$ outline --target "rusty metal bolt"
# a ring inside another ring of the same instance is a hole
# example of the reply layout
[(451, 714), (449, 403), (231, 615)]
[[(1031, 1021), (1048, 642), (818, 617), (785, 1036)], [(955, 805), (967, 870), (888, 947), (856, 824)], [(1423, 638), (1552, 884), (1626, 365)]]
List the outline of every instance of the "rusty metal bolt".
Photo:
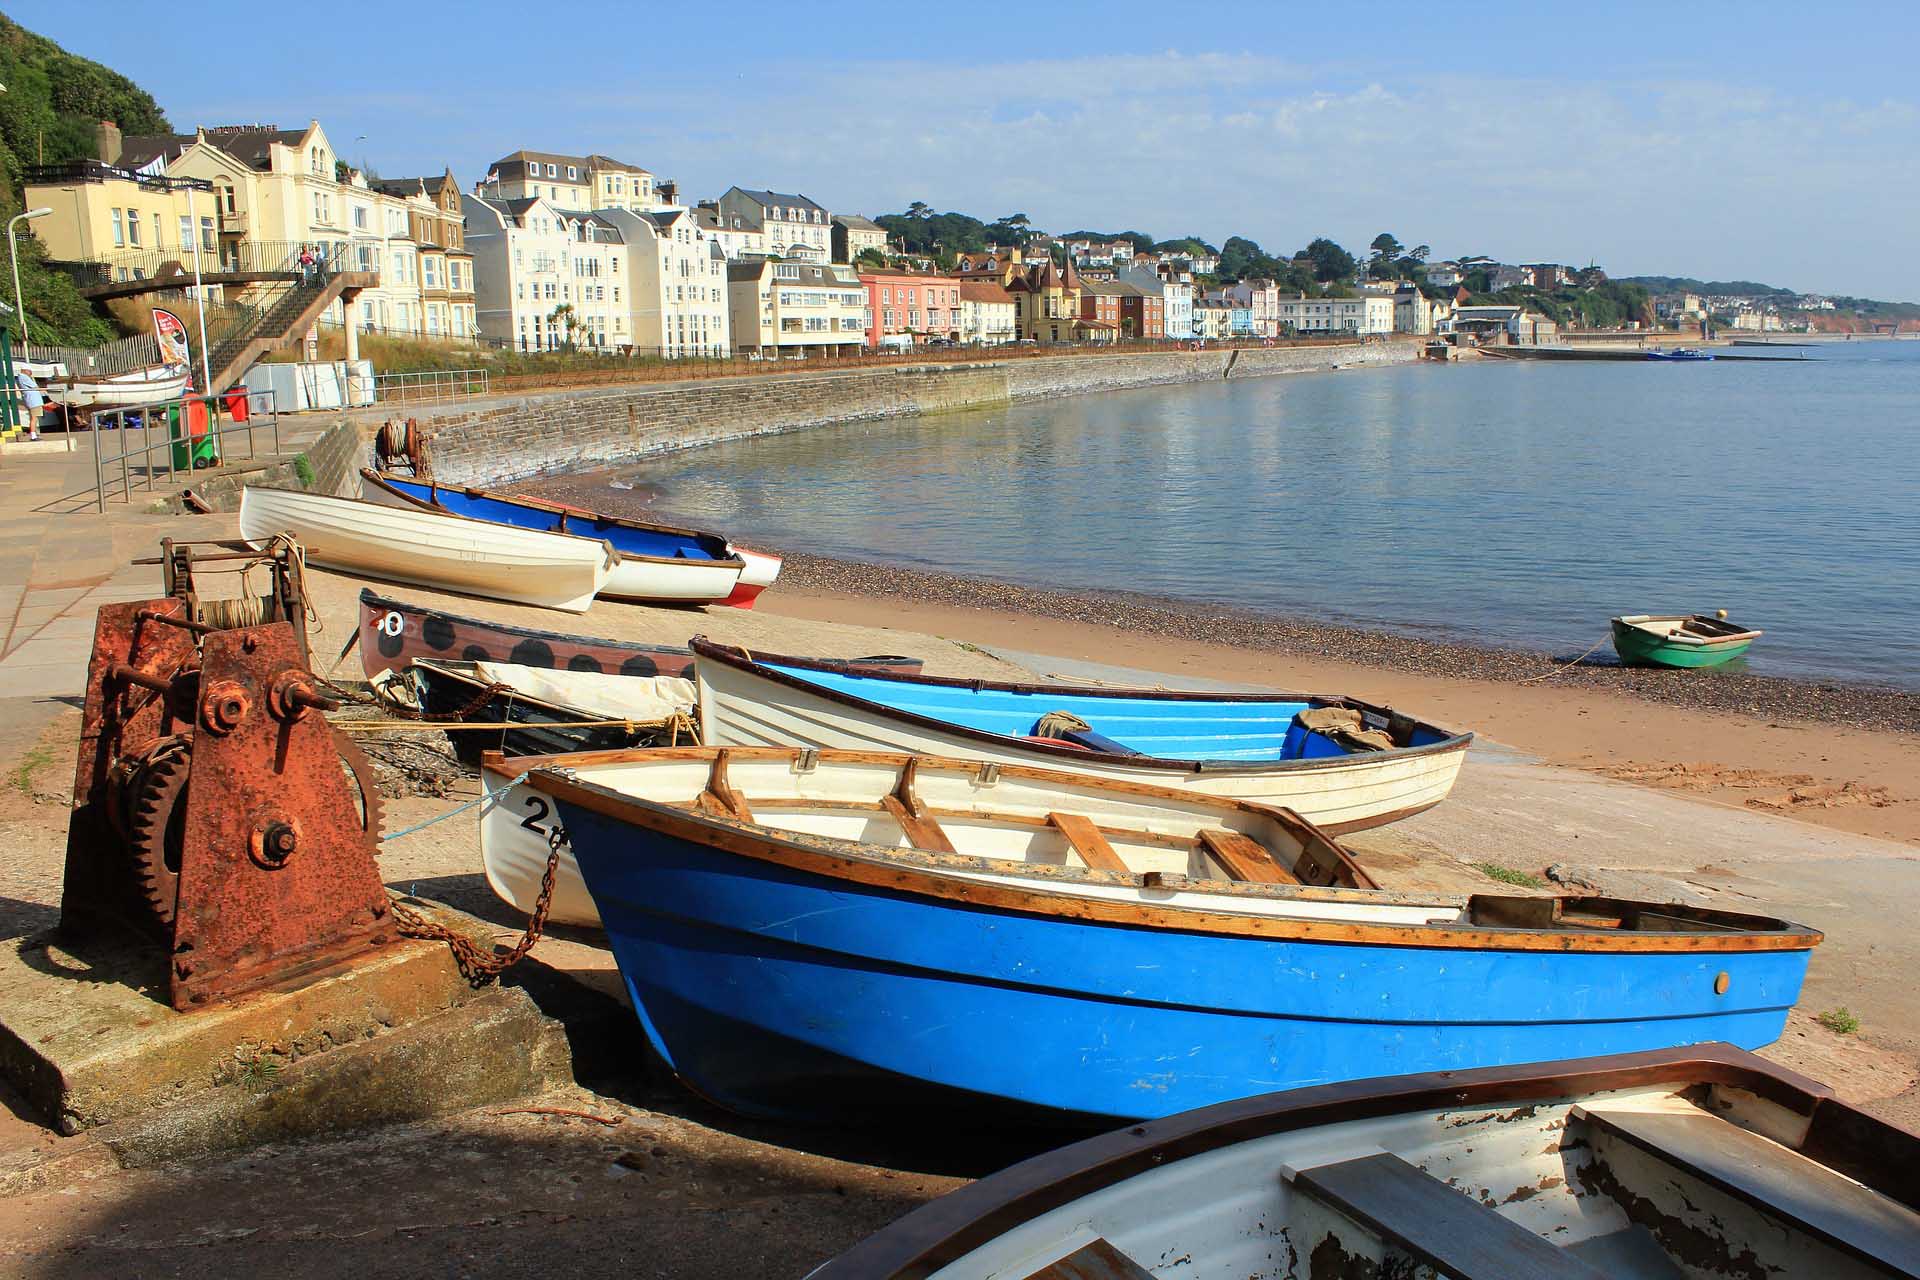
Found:
[(283, 822), (272, 822), (267, 825), (262, 837), (262, 855), (267, 861), (279, 864), (285, 863), (296, 850), (298, 842), (297, 833), (290, 824)]
[(216, 682), (204, 691), (201, 700), (201, 722), (208, 731), (223, 735), (231, 732), (243, 722), (253, 709), (245, 686), (231, 680)]
[(275, 677), (268, 690), (269, 711), (277, 718), (288, 722), (299, 721), (310, 708), (325, 711), (337, 709), (340, 702), (320, 695), (316, 690), (309, 675), (300, 670), (288, 670)]

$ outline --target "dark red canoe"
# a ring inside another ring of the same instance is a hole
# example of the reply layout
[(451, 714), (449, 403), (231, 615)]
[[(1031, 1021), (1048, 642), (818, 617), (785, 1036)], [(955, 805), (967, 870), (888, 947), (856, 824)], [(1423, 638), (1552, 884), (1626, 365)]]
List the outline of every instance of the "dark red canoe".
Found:
[[(363, 587), (360, 597), (359, 644), (364, 670), (369, 680), (382, 672), (406, 667), (417, 658), (502, 662), (534, 667), (645, 676), (691, 676), (693, 656), (686, 647), (648, 644), (552, 632), (463, 616), (383, 596)], [(921, 660), (886, 654), (851, 660), (860, 665), (881, 667), (907, 675), (921, 671)]]

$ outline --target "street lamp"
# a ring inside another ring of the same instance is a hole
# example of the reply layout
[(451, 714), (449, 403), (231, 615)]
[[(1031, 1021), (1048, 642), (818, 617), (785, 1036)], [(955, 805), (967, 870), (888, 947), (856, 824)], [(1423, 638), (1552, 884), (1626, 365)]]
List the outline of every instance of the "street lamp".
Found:
[(21, 347), (23, 360), (29, 354), (28, 325), (17, 262), (16, 224), (23, 220), (42, 217), (54, 212), (49, 206), (26, 211), (10, 219), (7, 226), (7, 235), (21, 329)]

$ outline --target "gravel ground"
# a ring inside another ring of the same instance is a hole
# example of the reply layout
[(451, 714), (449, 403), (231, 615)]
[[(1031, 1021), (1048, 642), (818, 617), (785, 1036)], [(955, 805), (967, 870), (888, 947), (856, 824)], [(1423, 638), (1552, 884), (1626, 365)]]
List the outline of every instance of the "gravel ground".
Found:
[[(1127, 593), (1048, 590), (965, 576), (781, 551), (786, 558), (779, 585), (798, 590), (908, 599), (951, 606), (984, 608), (1112, 627), (1154, 636), (1212, 642), (1248, 649), (1339, 660), (1441, 677), (1514, 683), (1541, 677), (1578, 658), (1580, 654), (1501, 649)], [(1700, 672), (1619, 666), (1607, 646), (1551, 678), (1560, 686), (1615, 692), (1687, 709), (1792, 719), (1920, 734), (1920, 694), (1901, 690), (1726, 672)]]

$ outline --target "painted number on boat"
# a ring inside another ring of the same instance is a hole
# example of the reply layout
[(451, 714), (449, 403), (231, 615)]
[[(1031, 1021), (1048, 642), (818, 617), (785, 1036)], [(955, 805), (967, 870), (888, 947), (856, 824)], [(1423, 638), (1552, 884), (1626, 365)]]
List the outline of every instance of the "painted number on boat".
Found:
[(377, 628), (382, 634), (392, 637), (400, 637), (405, 631), (405, 621), (402, 615), (396, 611), (389, 611), (377, 621)]
[(529, 795), (523, 800), (528, 814), (520, 823), (521, 827), (539, 836), (553, 849), (567, 842), (567, 837), (563, 827), (557, 821), (550, 826), (544, 825), (550, 814), (550, 807), (545, 798), (537, 795)]

